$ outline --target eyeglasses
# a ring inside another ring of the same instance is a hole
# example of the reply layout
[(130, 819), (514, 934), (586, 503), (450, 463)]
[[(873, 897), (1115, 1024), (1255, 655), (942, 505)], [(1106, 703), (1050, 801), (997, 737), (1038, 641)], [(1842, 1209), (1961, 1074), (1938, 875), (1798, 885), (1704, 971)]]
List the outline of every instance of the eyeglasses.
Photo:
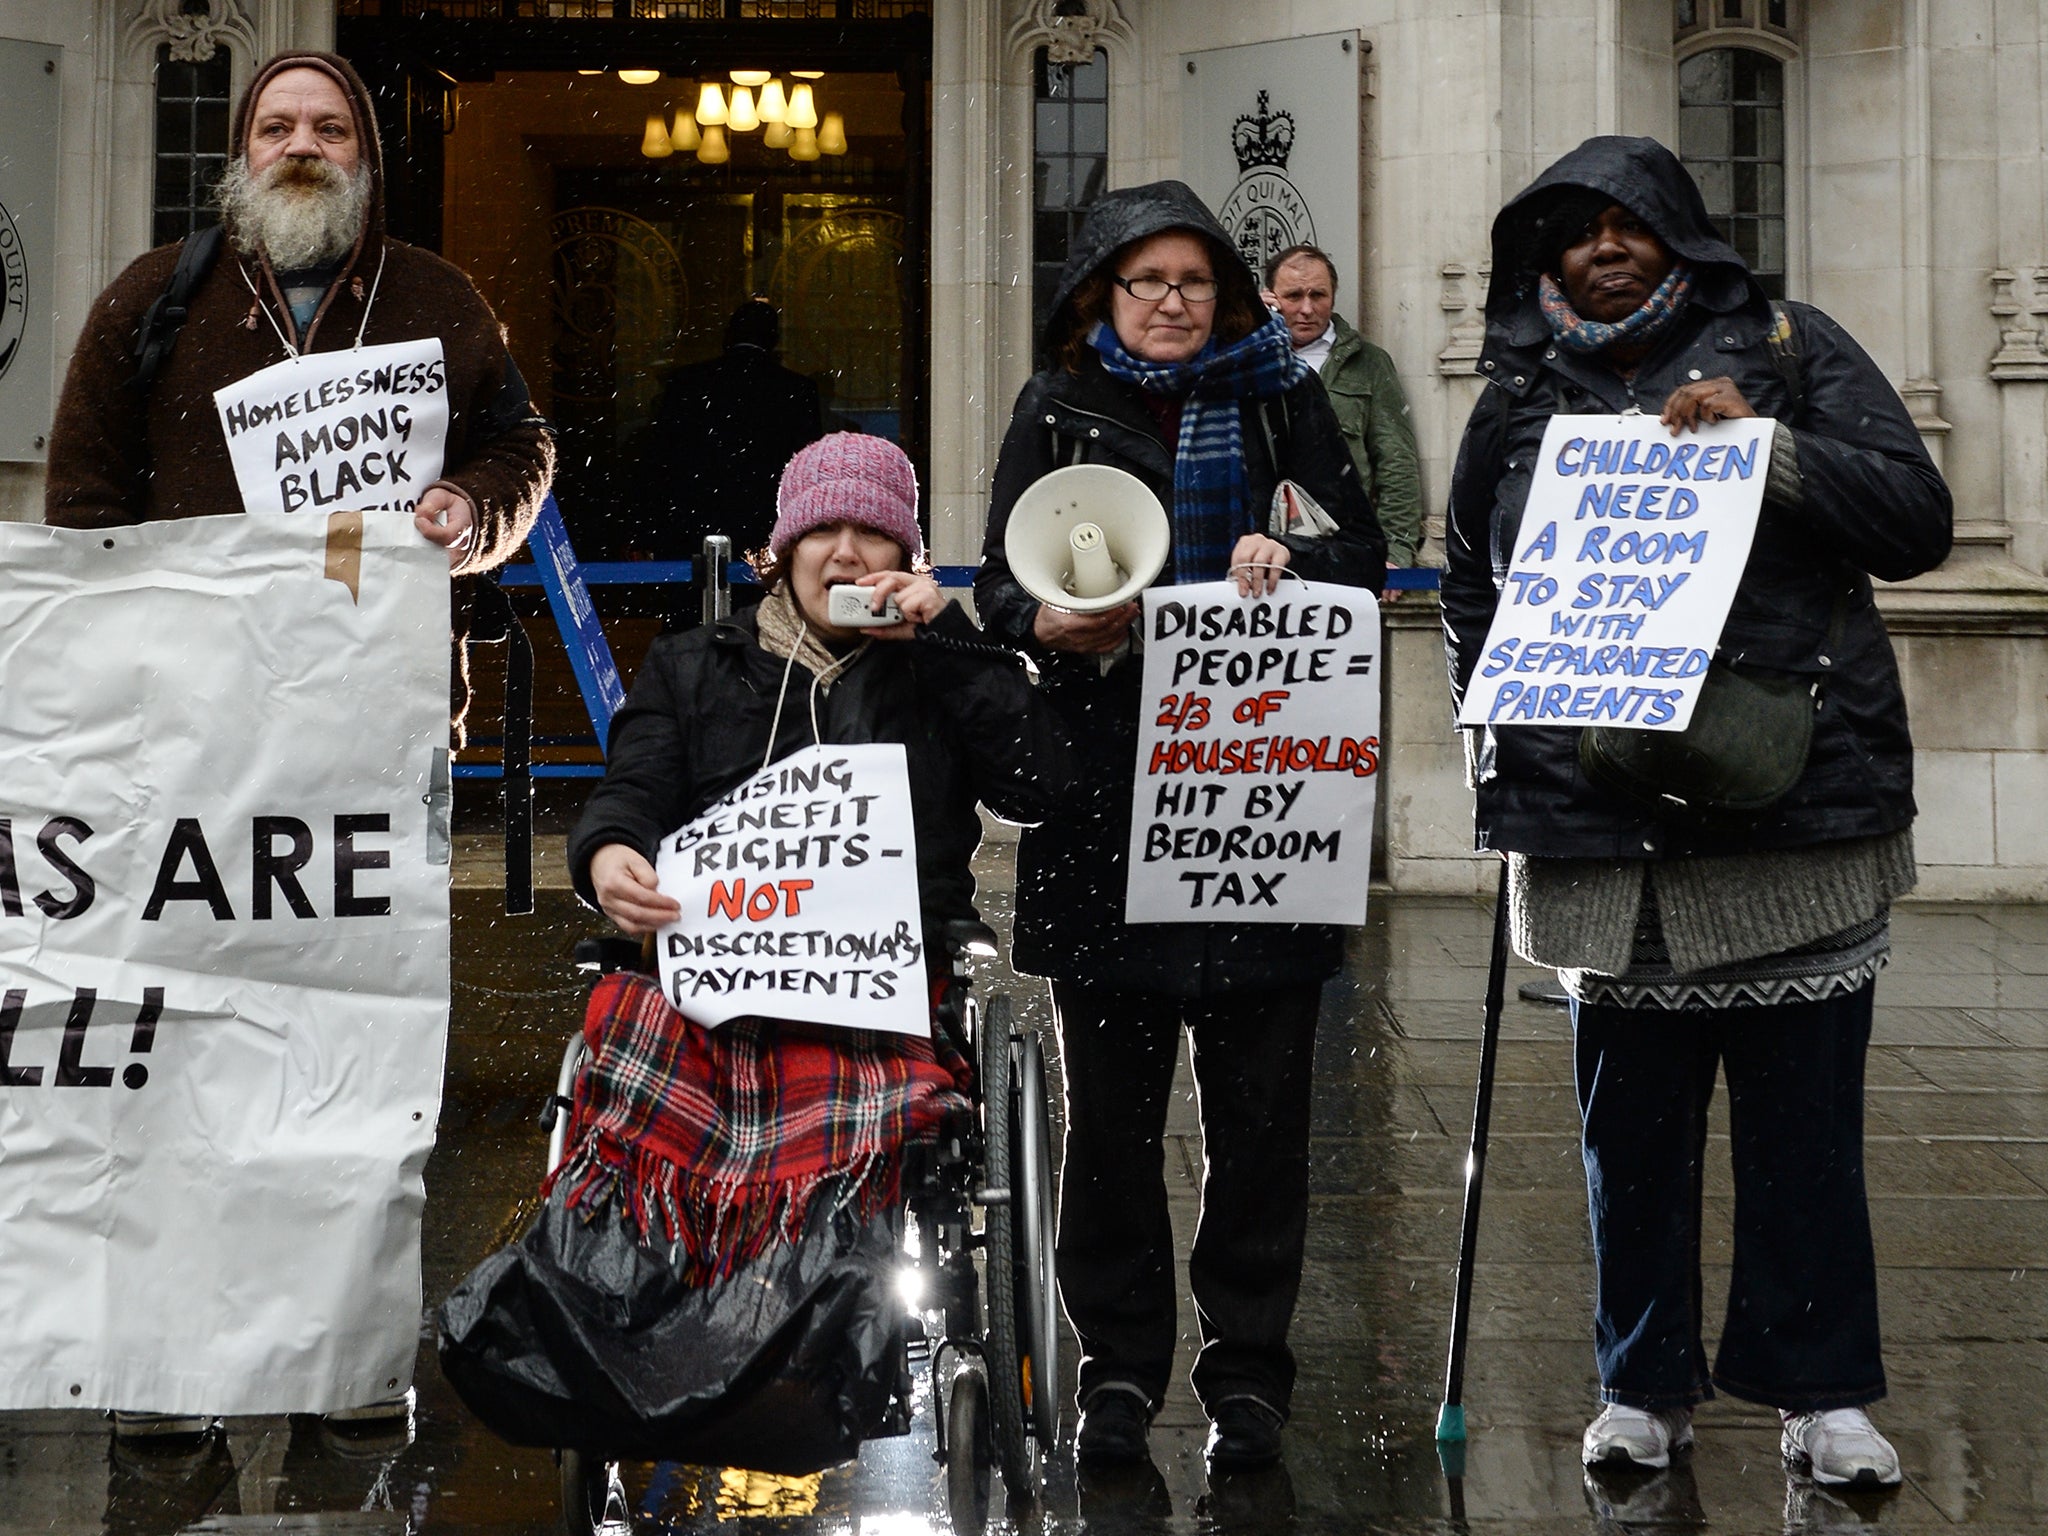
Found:
[(1177, 284), (1151, 275), (1132, 278), (1116, 276), (1111, 280), (1136, 300), (1150, 304), (1162, 303), (1169, 292), (1177, 292), (1185, 304), (1193, 306), (1215, 303), (1221, 286), (1214, 278), (1189, 279)]

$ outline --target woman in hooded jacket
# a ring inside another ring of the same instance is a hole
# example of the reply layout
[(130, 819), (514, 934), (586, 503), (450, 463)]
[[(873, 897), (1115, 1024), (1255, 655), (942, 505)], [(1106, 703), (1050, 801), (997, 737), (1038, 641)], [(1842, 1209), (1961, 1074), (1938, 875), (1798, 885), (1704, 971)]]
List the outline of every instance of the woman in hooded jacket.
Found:
[[(1441, 597), (1453, 693), (1462, 701), (1505, 582), (1544, 429), (1553, 413), (1657, 413), (1673, 435), (1734, 417), (1774, 417), (1762, 514), (1716, 656), (1758, 674), (1818, 685), (1810, 750), (1793, 788), (1760, 812), (1708, 815), (1604, 791), (1581, 768), (1577, 730), (1522, 724), (1473, 731), (1478, 845), (1506, 855), (1512, 944), (1529, 961), (1556, 968), (1570, 998), (1597, 1283), (1595, 1338), (1603, 1408), (1583, 1436), (1584, 1461), (1661, 1467), (1692, 1442), (1692, 1408), (1718, 1389), (1780, 1409), (1784, 1457), (1826, 1483), (1897, 1483), (1898, 1458), (1863, 1410), (1886, 1392), (1861, 1148), (1863, 1069), (1892, 901), (1913, 886), (1911, 748), (1898, 669), (1872, 595), (1871, 577), (1899, 581), (1939, 565), (1951, 546), (1951, 497), (1887, 378), (1836, 322), (1806, 304), (1771, 304), (1737, 252), (1714, 231), (1690, 174), (1653, 139), (1592, 138), (1546, 171), (1496, 217), (1482, 394), (1464, 434), (1453, 479)], [(1717, 1065), (1728, 1078), (1736, 1206), (1730, 1298), (1712, 1370), (1700, 1339), (1701, 1162)]]
[[(1164, 182), (1107, 193), (1090, 209), (1061, 278), (1045, 339), (1048, 362), (1019, 395), (996, 469), (976, 601), (989, 634), (1032, 654), (1082, 756), (1087, 800), (1022, 837), (1013, 964), (1050, 980), (1064, 1068), (1066, 1122), (1057, 1261), (1065, 1307), (1081, 1341), (1079, 1460), (1096, 1465), (1145, 1460), (1149, 1425), (1167, 1386), (1177, 1331), (1172, 1238), (1163, 1176), (1162, 1137), (1180, 1031), (1191, 1034), (1205, 1144), (1202, 1210), (1189, 1271), (1203, 1339), (1192, 1382), (1213, 1424), (1206, 1455), (1214, 1471), (1259, 1467), (1277, 1460), (1296, 1368), (1286, 1338), (1298, 1287), (1306, 1226), (1310, 1070), (1321, 985), (1341, 963), (1340, 929), (1328, 926), (1195, 923), (1128, 926), (1123, 918), (1142, 668), (1127, 644), (1137, 605), (1081, 616), (1040, 603), (1016, 581), (1004, 552), (1009, 513), (1024, 489), (1057, 467), (1105, 463), (1137, 475), (1171, 511), (1172, 547), (1160, 584), (1236, 579), (1241, 594), (1270, 592), (1283, 573), (1380, 589), (1386, 546), (1327, 400), (1213, 215), (1183, 183)], [(1324, 539), (1267, 536), (1267, 507), (1279, 479), (1294, 479), (1333, 515), (1340, 531)]]

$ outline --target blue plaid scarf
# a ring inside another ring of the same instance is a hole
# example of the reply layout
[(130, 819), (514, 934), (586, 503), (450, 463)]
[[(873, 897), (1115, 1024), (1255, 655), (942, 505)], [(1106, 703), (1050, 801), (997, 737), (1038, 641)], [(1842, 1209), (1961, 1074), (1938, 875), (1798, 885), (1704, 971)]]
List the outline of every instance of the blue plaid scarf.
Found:
[(1173, 476), (1173, 558), (1176, 583), (1223, 579), (1236, 539), (1259, 528), (1262, 509), (1252, 506), (1239, 402), (1277, 397), (1309, 375), (1309, 366), (1294, 353), (1289, 332), (1276, 315), (1235, 344), (1221, 345), (1213, 337), (1200, 353), (1185, 363), (1152, 363), (1128, 353), (1109, 324), (1100, 325), (1092, 339), (1107, 372), (1150, 393), (1184, 398)]

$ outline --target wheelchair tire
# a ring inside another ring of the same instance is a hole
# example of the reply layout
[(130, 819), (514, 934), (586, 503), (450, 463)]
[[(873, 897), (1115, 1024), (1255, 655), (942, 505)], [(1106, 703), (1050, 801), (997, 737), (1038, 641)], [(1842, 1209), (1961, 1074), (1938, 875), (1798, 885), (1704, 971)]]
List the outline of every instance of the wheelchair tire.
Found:
[(618, 1465), (577, 1450), (565, 1449), (558, 1452), (563, 1529), (567, 1536), (601, 1536), (626, 1530), (630, 1517)]
[(1026, 1405), (1033, 1433), (1042, 1449), (1056, 1448), (1060, 1438), (1059, 1334), (1060, 1320), (1054, 1252), (1056, 1225), (1055, 1175), (1050, 1142), (1049, 1100), (1043, 1045), (1036, 1035), (1027, 1033), (1019, 1041), (1016, 1059), (1015, 1123), (1012, 1139), (1012, 1205), (1019, 1242), (1021, 1302), (1019, 1311)]
[(981, 1536), (987, 1523), (992, 1459), (986, 1383), (979, 1369), (963, 1361), (954, 1373), (947, 1406), (947, 1447), (946, 1478), (947, 1505), (954, 1536)]
[(981, 1011), (977, 1047), (983, 1117), (985, 1186), (1005, 1192), (1002, 1201), (984, 1206), (986, 1332), (983, 1340), (995, 1456), (1009, 1497), (1022, 1499), (1033, 1494), (1036, 1470), (1020, 1326), (1023, 1279), (1019, 1271), (1016, 1236), (1018, 1207), (1013, 1137), (1016, 1123), (1009, 998), (997, 993)]

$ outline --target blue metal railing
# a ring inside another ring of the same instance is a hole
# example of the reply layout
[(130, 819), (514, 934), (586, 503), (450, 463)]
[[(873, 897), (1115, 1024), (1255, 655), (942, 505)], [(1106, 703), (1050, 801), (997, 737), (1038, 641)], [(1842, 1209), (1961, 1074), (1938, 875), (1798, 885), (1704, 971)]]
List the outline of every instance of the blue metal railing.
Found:
[[(695, 581), (695, 560), (578, 562), (551, 494), (532, 540), (540, 559), (503, 567), (497, 578), (502, 588), (544, 588), (592, 724), (592, 735), (534, 737), (534, 746), (603, 746), (612, 716), (625, 696), (623, 686), (587, 590), (599, 586), (689, 586)], [(1432, 567), (1390, 569), (1385, 586), (1393, 591), (1432, 591), (1438, 589), (1440, 572)], [(533, 778), (566, 779), (602, 777), (601, 763), (538, 764), (528, 770)], [(943, 588), (971, 589), (977, 567), (970, 565), (935, 566), (932, 574)], [(455, 777), (494, 780), (504, 772), (497, 763), (457, 763)], [(757, 583), (753, 568), (741, 560), (728, 564), (728, 579), (735, 587)], [(474, 737), (474, 746), (493, 745), (493, 737)]]

